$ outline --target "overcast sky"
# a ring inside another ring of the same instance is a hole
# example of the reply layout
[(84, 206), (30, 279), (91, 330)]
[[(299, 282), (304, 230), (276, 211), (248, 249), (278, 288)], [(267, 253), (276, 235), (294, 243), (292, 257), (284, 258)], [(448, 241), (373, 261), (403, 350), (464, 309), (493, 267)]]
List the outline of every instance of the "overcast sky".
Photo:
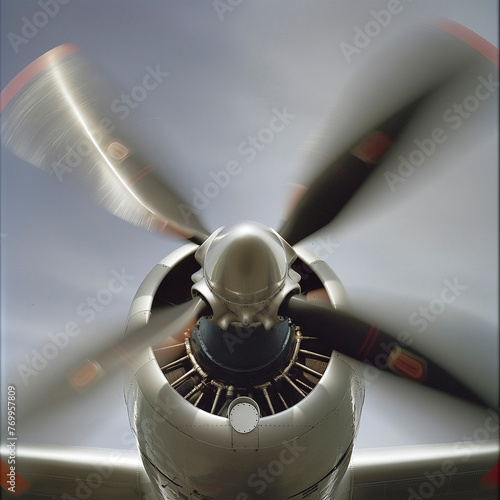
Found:
[[(400, 1), (397, 13), (360, 49), (351, 53), (345, 49), (390, 1), (243, 1), (237, 6), (217, 10), (216, 3), (169, 0), (85, 0), (66, 0), (44, 17), (40, 1), (1, 1), (1, 88), (35, 58), (61, 43), (75, 43), (120, 93), (131, 93), (152, 67), (168, 74), (134, 109), (121, 108), (122, 123), (190, 204), (212, 179), (211, 175), (237, 160), (243, 169), (199, 214), (209, 230), (243, 219), (254, 219), (278, 229), (291, 182), (301, 182), (314, 167), (303, 163), (302, 147), (335, 101), (345, 102), (349, 79), (365, 64), (377, 65), (378, 49), (413, 25), (429, 17), (444, 16), (461, 23), (498, 47), (498, 6), (496, 1)], [(308, 240), (307, 246), (321, 255), (341, 278), (356, 306), (389, 320), (397, 330), (416, 330), (408, 321), (410, 314), (439, 296), (448, 279), (464, 286), (452, 305), (427, 325), (419, 340), (424, 344), (444, 350), (445, 362), (494, 380), (498, 358), (498, 135), (496, 90), (481, 113), (471, 117), (424, 166), (435, 175), (416, 174), (392, 192), (382, 175), (372, 181), (372, 188), (338, 221)], [(123, 330), (131, 301), (142, 280), (158, 261), (182, 244), (129, 225), (95, 206), (70, 178), (61, 182), (1, 149), (1, 327), (3, 384), (18, 379), (18, 366), (46, 344), (54, 334), (75, 321), (82, 331), (65, 350), (68, 358), (103, 340), (103, 332)], [(486, 414), (384, 374), (368, 384), (358, 443), (359, 448), (459, 440), (482, 425)], [(24, 430), (23, 440), (34, 442), (124, 448), (132, 448), (121, 382), (117, 378), (80, 406), (67, 409), (47, 425)], [(126, 286), (93, 318), (82, 315), (80, 305), (106, 288), (114, 273), (126, 274)], [(268, 124), (276, 112), (292, 114), (288, 124), (260, 151), (244, 153), (244, 143)], [(350, 120), (363, 120), (364, 112), (359, 107)]]

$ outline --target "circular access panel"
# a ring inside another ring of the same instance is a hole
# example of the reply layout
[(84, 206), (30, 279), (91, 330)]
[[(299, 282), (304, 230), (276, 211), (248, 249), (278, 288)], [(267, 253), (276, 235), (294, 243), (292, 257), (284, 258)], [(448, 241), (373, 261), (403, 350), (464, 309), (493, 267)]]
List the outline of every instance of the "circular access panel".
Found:
[(237, 398), (231, 405), (229, 409), (229, 421), (231, 426), (236, 432), (244, 434), (251, 432), (256, 428), (259, 422), (259, 409), (256, 403), (249, 398)]

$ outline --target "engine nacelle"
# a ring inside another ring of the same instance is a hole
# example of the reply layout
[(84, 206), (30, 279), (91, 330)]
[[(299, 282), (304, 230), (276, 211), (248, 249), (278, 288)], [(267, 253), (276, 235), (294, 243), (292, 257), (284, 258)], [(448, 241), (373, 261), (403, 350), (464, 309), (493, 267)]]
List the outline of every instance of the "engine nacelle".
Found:
[[(228, 378), (231, 366), (221, 372), (216, 364), (205, 370), (193, 352), (192, 332), (203, 327), (200, 323), (194, 329), (179, 336), (177, 345), (169, 348), (146, 349), (137, 357), (133, 374), (125, 390), (130, 421), (145, 468), (160, 498), (180, 500), (193, 499), (244, 500), (259, 498), (272, 499), (318, 499), (330, 498), (348, 466), (359, 421), (364, 395), (362, 379), (346, 358), (335, 352), (324, 352), (312, 332), (301, 331), (291, 318), (283, 327), (282, 338), (289, 342), (283, 362), (261, 371), (254, 385), (247, 370), (240, 383)], [(149, 274), (140, 287), (132, 304), (127, 327), (127, 334), (144, 326), (156, 308), (185, 301), (191, 298), (191, 276), (199, 270), (194, 254), (199, 245), (189, 243), (163, 259)], [(300, 274), (302, 293), (324, 288), (333, 307), (341, 307), (347, 298), (339, 279), (326, 263), (305, 250), (295, 247), (298, 257), (292, 268)], [(249, 334), (234, 330), (225, 345), (229, 351), (244, 350)], [(263, 352), (267, 352), (264, 336), (252, 345), (262, 344)]]

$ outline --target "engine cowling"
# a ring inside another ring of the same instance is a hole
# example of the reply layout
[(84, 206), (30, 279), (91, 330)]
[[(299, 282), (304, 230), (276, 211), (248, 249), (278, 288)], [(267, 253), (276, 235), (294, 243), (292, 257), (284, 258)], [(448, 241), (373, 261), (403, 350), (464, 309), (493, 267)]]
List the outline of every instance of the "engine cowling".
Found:
[[(338, 353), (325, 351), (312, 332), (305, 332), (288, 317), (271, 330), (245, 328), (214, 332), (208, 330), (219, 327), (203, 318), (196, 325), (179, 335), (173, 347), (144, 350), (136, 360), (134, 371), (126, 387), (126, 398), (130, 421), (145, 468), (158, 492), (158, 498), (187, 499), (247, 500), (255, 498), (278, 499), (296, 498), (321, 499), (332, 495), (348, 465), (359, 421), (364, 393), (362, 380), (349, 360)], [(126, 335), (145, 325), (155, 309), (170, 304), (182, 303), (191, 297), (191, 276), (200, 270), (194, 255), (199, 245), (189, 243), (163, 259), (148, 275), (139, 289), (131, 306)], [(341, 307), (346, 299), (342, 284), (326, 263), (296, 246), (298, 258), (293, 265), (294, 271), (300, 274), (302, 293), (324, 288), (333, 307)]]

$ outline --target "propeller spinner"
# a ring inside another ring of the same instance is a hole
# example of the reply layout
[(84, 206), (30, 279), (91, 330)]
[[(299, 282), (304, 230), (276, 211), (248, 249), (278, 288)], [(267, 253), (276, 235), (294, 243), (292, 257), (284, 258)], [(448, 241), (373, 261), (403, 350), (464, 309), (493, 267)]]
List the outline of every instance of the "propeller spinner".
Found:
[(293, 249), (276, 231), (257, 222), (245, 221), (218, 229), (202, 244), (196, 253), (196, 259), (203, 268), (191, 277), (195, 283), (192, 288), (193, 295), (202, 295), (212, 308), (213, 314), (212, 320), (224, 330), (232, 323), (239, 323), (244, 326), (253, 326), (262, 323), (266, 330), (270, 330), (279, 320), (278, 310), (285, 297), (291, 294), (300, 292), (299, 281), (301, 276), (290, 267), (297, 257)]

